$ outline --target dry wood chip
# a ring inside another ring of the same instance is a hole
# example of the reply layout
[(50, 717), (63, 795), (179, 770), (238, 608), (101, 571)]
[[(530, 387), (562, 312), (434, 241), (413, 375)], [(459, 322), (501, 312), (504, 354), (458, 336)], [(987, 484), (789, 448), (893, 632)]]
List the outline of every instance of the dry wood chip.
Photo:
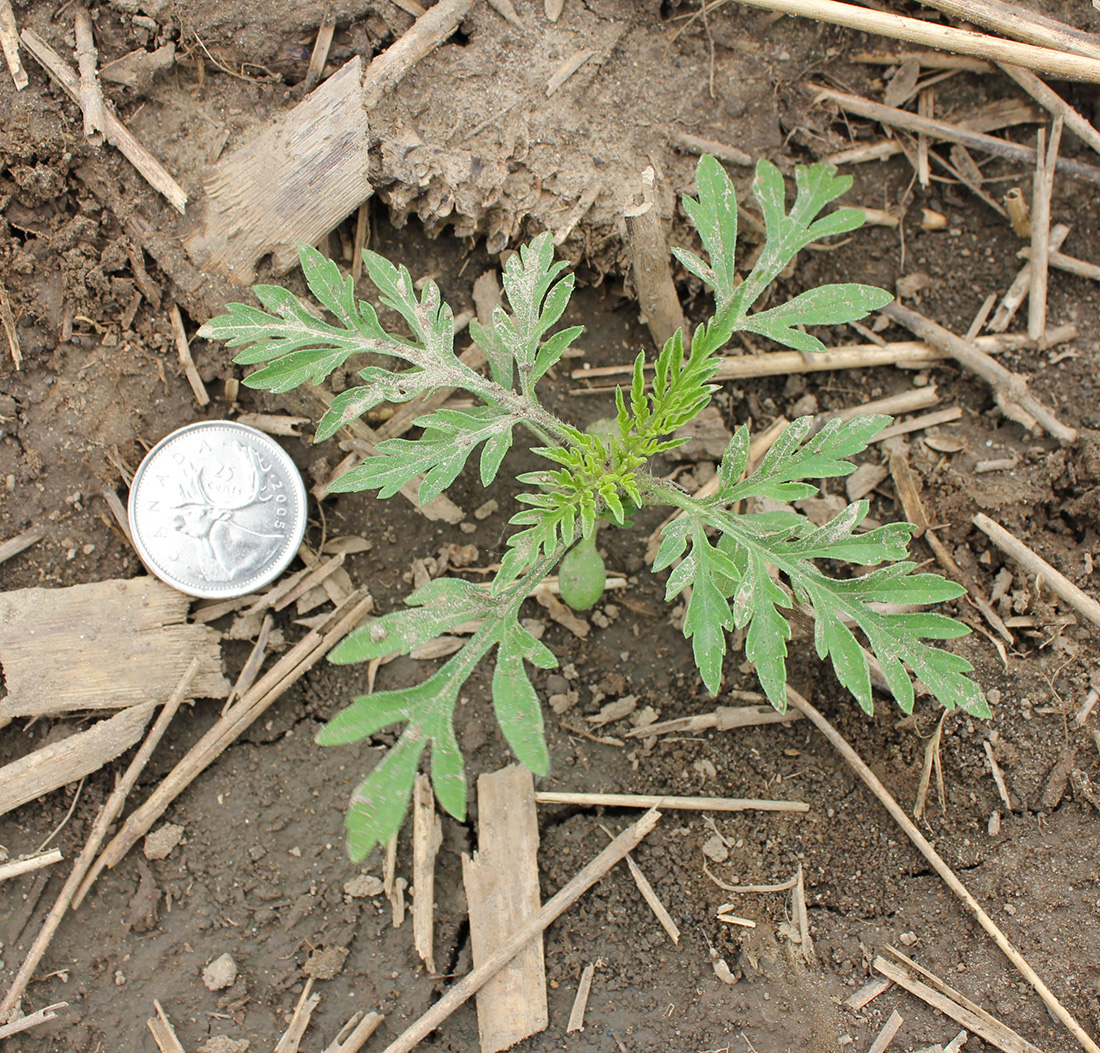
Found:
[[(538, 913), (540, 902), (539, 877), (537, 858), (539, 835), (532, 774), (528, 769), (515, 765), (478, 777), (478, 851), (473, 858), (463, 855), (463, 881), (469, 906), (471, 948), (476, 969), (512, 935)], [(543, 944), (541, 936), (534, 939), (476, 994), (480, 1053), (497, 1053), (546, 1028), (549, 1022)]]
[(626, 695), (621, 698), (606, 704), (602, 707), (598, 714), (587, 716), (585, 720), (594, 727), (601, 727), (607, 724), (624, 718), (634, 712), (637, 706), (638, 698), (634, 695)]
[(889, 471), (884, 465), (872, 463), (863, 463), (845, 480), (845, 488), (850, 501), (860, 500), (872, 491), (888, 477)]
[(192, 697), (226, 698), (231, 687), (221, 672), (220, 634), (206, 627), (185, 623), (191, 599), (154, 578), (105, 581), (59, 589), (32, 588), (0, 594), (0, 654), (8, 695), (0, 703), (0, 722), (17, 716), (54, 715), (75, 709), (117, 709), (151, 701), (166, 702), (194, 655), (200, 657), (200, 667), (192, 683)]

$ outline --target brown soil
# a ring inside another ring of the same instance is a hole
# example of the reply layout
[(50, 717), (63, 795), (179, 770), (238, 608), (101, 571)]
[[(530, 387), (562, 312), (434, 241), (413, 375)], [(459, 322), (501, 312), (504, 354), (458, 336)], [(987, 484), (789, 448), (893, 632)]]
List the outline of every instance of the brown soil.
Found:
[[(701, 849), (712, 833), (699, 814), (670, 814), (635, 855), (684, 932), (679, 947), (669, 943), (623, 871), (615, 870), (547, 933), (551, 1027), (518, 1050), (747, 1051), (865, 1049), (894, 1007), (906, 1018), (893, 1048), (914, 1049), (953, 1038), (959, 1027), (894, 990), (857, 1015), (841, 1006), (885, 944), (896, 943), (1046, 1051), (1073, 1050), (1071, 1040), (823, 739), (804, 723), (630, 746), (599, 745), (568, 731), (607, 698), (632, 693), (667, 719), (712, 708), (640, 550), (657, 517), (641, 515), (635, 532), (607, 535), (608, 565), (630, 575), (628, 592), (607, 597), (583, 642), (550, 622), (545, 637), (570, 676), (539, 674), (543, 697), (575, 687), (580, 702), (562, 717), (547, 711), (552, 789), (777, 797), (811, 802), (808, 815), (747, 814), (716, 822), (731, 846), (725, 863), (708, 862)], [(194, 355), (215, 402), (200, 414), (178, 368), (166, 311), (143, 302), (128, 326), (119, 322), (143, 277), (185, 308), (189, 332), (224, 303), (225, 284), (192, 268), (179, 242), (200, 213), (203, 166), (295, 102), (323, 5), (199, 0), (138, 5), (119, 0), (95, 11), (101, 62), (174, 39), (179, 62), (142, 94), (110, 89), (122, 116), (195, 199), (182, 224), (111, 149), (83, 142), (77, 110), (27, 57), (31, 86), (19, 94), (0, 76), (0, 275), (15, 311), (25, 367), (17, 373), (0, 344), (0, 539), (39, 523), (48, 533), (37, 546), (0, 566), (0, 589), (65, 585), (139, 574), (140, 564), (112, 524), (100, 490), (173, 427), (248, 410), (317, 413), (306, 398), (243, 391), (238, 405), (222, 399), (225, 378), (242, 375), (223, 348), (195, 341)], [(373, 117), (375, 205), (371, 246), (438, 280), (456, 309), (472, 305), (471, 282), (520, 236), (555, 227), (596, 178), (604, 189), (562, 249), (586, 281), (566, 320), (585, 324), (584, 363), (619, 364), (650, 343), (624, 285), (621, 212), (644, 165), (658, 166), (670, 216), (675, 196), (692, 188), (693, 160), (668, 145), (673, 124), (791, 167), (878, 132), (814, 106), (799, 84), (812, 76), (879, 97), (878, 71), (849, 57), (883, 42), (727, 4), (670, 42), (689, 6), (570, 0), (556, 25), (530, 0), (517, 0), (522, 32), (479, 2), (458, 37), (417, 67)], [(414, 954), (409, 924), (394, 930), (383, 900), (348, 898), (344, 883), (381, 863), (349, 864), (341, 840), (347, 792), (385, 745), (321, 750), (312, 740), (319, 725), (365, 686), (364, 669), (321, 665), (304, 678), (169, 809), (185, 840), (166, 860), (148, 862), (135, 850), (63, 925), (23, 1003), (27, 1010), (67, 1000), (59, 1020), (8, 1041), (6, 1049), (86, 1052), (153, 1049), (144, 1021), (158, 998), (189, 1051), (220, 1035), (272, 1049), (301, 990), (312, 950), (346, 948), (343, 970), (326, 982), (304, 1048), (321, 1050), (357, 1007), (386, 1013), (379, 1050), (471, 965), (459, 857), (476, 842), (476, 808), (465, 825), (446, 818), (436, 885), (440, 976), (428, 976)], [(948, 801), (932, 800), (924, 830), (1085, 1028), (1100, 1030), (1096, 808), (1069, 789), (1052, 811), (1039, 809), (1052, 767), (1068, 746), (1083, 774), (1098, 779), (1094, 738), (1073, 720), (1100, 668), (1096, 626), (1066, 623), (1064, 605), (1009, 563), (1016, 576), (1002, 613), (1033, 616), (1004, 663), (982, 632), (954, 645), (974, 663), (995, 713), (989, 723), (949, 714), (941, 751)], [(1086, 590), (1100, 594), (1100, 294), (1084, 279), (1051, 274), (1050, 322), (1077, 324), (1079, 337), (1066, 347), (1003, 356), (1082, 438), (1067, 450), (1000, 417), (984, 384), (947, 366), (926, 371), (963, 420), (943, 432), (963, 445), (946, 455), (913, 438), (909, 452), (931, 517), (958, 561), (988, 592), (1006, 560), (969, 523), (977, 510), (995, 516)], [(957, 185), (915, 186), (906, 160), (854, 167), (849, 203), (902, 209), (903, 231), (866, 228), (832, 251), (804, 254), (783, 293), (841, 279), (885, 285), (923, 271), (922, 311), (962, 333), (987, 294), (1009, 285), (1021, 244), (1001, 219)], [(346, 564), (384, 612), (401, 603), (411, 562), (449, 543), (476, 544), (483, 563), (499, 558), (515, 491), (505, 477), (487, 495), (468, 473), (452, 492), (477, 532), (430, 523), (403, 501), (344, 496), (325, 505), (328, 533), (360, 532), (375, 545)], [(868, 720), (802, 646), (790, 670), (905, 806), (911, 806), (935, 712), (926, 699), (907, 721), (884, 699)], [(823, 411), (910, 388), (911, 374), (886, 369), (765, 379), (717, 398), (725, 422), (763, 425), (812, 397)], [(784, 881), (802, 864), (819, 965), (798, 966), (780, 932), (790, 905), (786, 895), (733, 896), (754, 931), (716, 923), (714, 908), (729, 897), (704, 875), (704, 862), (725, 883)], [(541, 813), (543, 894), (550, 895), (606, 843), (595, 809), (546, 809)], [(1, 988), (6, 986), (63, 880), (28, 876), (0, 889)], [(385, 1), (339, 4), (329, 73), (352, 55), (380, 52), (411, 24), (409, 16)], [(471, 680), (457, 729), (471, 778), (510, 760), (487, 706), (487, 672)], [(1063, 251), (1092, 259), (1100, 209), (1093, 185), (1064, 177), (1056, 183), (1053, 216), (1074, 226)], [(35, 849), (73, 803), (71, 786), (0, 819), (0, 842), (12, 856)], [(937, 114), (961, 115), (980, 102), (1020, 94), (1006, 77), (959, 75), (936, 87)], [(179, 718), (141, 783), (139, 799), (216, 717), (218, 704), (204, 700)], [(106, 770), (89, 779), (56, 843), (74, 857), (115, 777)], [(15, 13), (66, 55), (73, 51), (71, 10), (30, 2)], [(582, 396), (564, 372), (547, 386), (552, 408), (581, 422), (607, 414), (609, 400)], [(468, 1005), (425, 1043), (425, 1049), (476, 1049), (476, 1016)], [(582, 966), (600, 960), (583, 1034), (564, 1029)], [(0, 762), (20, 756), (61, 732), (58, 724), (5, 730)], [(233, 987), (212, 993), (201, 982), (202, 966), (228, 951), (240, 967)], [(553, 98), (545, 96), (547, 78), (578, 48), (595, 54)], [(1031, 180), (1024, 168), (982, 161), (993, 195)], [(287, 441), (304, 473), (340, 459), (337, 449)], [(1015, 810), (1001, 804), (982, 747), (993, 735)], [(1069, 3), (1028, 5), (1096, 30), (1100, 13)], [(424, 664), (401, 659), (381, 671), (383, 687), (423, 678)], [(889, 480), (873, 494), (871, 514), (883, 522), (901, 517)], [(1096, 88), (1058, 85), (1084, 113), (1094, 112)], [(727, 664), (727, 689), (756, 686), (735, 655)], [(239, 672), (249, 644), (226, 641), (227, 675)], [(687, 280), (680, 295), (697, 321), (708, 305)], [(1016, 469), (975, 473), (976, 462), (1011, 455)], [(712, 971), (712, 950), (741, 978), (728, 987)], [(921, 230), (922, 207), (947, 216), (944, 231)], [(1067, 134), (1062, 153), (1092, 163), (1088, 150)], [(492, 496), (500, 509), (482, 523), (468, 514)], [(690, 238), (677, 209), (673, 241)], [(398, 872), (409, 876), (405, 833)]]

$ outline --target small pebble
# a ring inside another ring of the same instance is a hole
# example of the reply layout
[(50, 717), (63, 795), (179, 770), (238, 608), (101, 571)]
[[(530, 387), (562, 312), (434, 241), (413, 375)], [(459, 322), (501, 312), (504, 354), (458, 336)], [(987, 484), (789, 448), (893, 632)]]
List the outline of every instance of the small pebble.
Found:
[(361, 874), (345, 883), (343, 889), (345, 894), (353, 898), (363, 898), (381, 895), (384, 890), (383, 882), (374, 875)]
[(205, 986), (212, 991), (221, 990), (230, 986), (235, 982), (237, 975), (237, 966), (230, 954), (226, 952), (206, 965), (202, 972), (202, 979)]
[(704, 842), (702, 850), (704, 854), (710, 859), (716, 862), (723, 862), (727, 860), (729, 855), (729, 851), (722, 838), (715, 833)]
[(161, 860), (167, 858), (180, 843), (184, 833), (184, 827), (178, 824), (170, 823), (165, 823), (146, 836), (143, 845), (143, 853), (148, 860)]
[(480, 521), (487, 518), (497, 511), (499, 504), (495, 499), (490, 499), (477, 508), (474, 512), (474, 518)]

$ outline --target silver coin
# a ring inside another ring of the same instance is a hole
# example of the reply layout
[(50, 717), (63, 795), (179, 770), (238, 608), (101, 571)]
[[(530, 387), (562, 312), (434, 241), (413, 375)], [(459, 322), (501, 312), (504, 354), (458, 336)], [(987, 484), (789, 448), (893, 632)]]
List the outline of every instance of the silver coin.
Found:
[(182, 592), (201, 597), (222, 598), (246, 594), (273, 580), (294, 558), (304, 535), (308, 510), (305, 486), (292, 460), (281, 447), (261, 431), (230, 421), (205, 421), (183, 427), (161, 440), (146, 456), (135, 475), (129, 494), (128, 517), (134, 544), (150, 572)]

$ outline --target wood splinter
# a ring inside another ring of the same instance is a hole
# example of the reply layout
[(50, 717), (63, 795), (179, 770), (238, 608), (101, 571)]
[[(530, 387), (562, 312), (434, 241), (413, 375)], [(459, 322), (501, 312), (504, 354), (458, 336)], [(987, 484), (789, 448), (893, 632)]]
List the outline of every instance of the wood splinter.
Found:
[(541, 933), (630, 852), (654, 829), (662, 814), (656, 810), (651, 809), (621, 834), (568, 882), (518, 931), (485, 962), (475, 968), (456, 984), (431, 1008), (385, 1049), (382, 1053), (410, 1053), (425, 1038), (480, 989), (525, 947), (529, 941)]
[(822, 714), (788, 684), (786, 691), (788, 701), (805, 714), (824, 735), (881, 803), (936, 872), (961, 901), (1002, 952), (1033, 988), (1053, 1015), (1068, 1029), (1088, 1053), (1100, 1053), (1100, 1048), (1048, 987), (948, 865), (855, 750)]
[(28, 86), (29, 81), (19, 55), (19, 33), (10, 0), (0, 0), (0, 45), (17, 91), (21, 91)]
[[(539, 831), (532, 772), (521, 765), (512, 765), (496, 772), (483, 774), (477, 780), (478, 822), (478, 850), (474, 856), (462, 855), (462, 872), (469, 912), (471, 952), (475, 968), (487, 960), (508, 937), (539, 911), (540, 899), (538, 860)], [(525, 948), (476, 994), (480, 1053), (498, 1053), (545, 1029), (549, 1023), (543, 942), (540, 934), (530, 941)]]
[(179, 361), (198, 404), (202, 407), (207, 406), (211, 400), (191, 354), (188, 339), (180, 311), (177, 305), (172, 304), (169, 310), (170, 321)]

